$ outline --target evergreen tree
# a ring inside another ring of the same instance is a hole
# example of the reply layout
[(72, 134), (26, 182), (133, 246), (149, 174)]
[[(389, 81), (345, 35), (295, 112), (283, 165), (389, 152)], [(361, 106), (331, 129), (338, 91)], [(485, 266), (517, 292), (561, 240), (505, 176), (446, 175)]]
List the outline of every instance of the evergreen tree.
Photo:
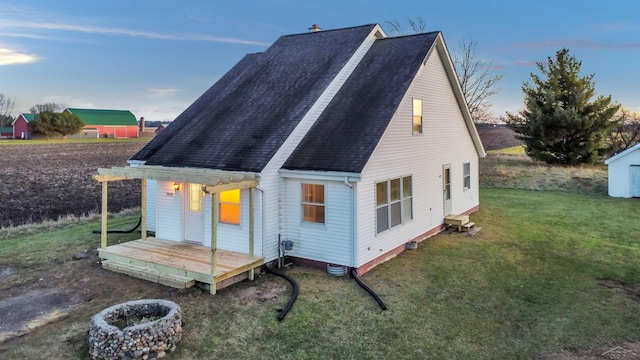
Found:
[(68, 135), (72, 135), (81, 131), (84, 125), (81, 119), (77, 115), (66, 112), (59, 113), (48, 110), (46, 110), (37, 114), (34, 118), (35, 119), (28, 124), (30, 132), (46, 135), (48, 139), (52, 135), (61, 135), (64, 140)]
[(599, 96), (592, 101), (595, 92), (594, 87), (593, 74), (579, 77), (581, 62), (569, 54), (567, 48), (556, 52), (555, 60), (548, 56), (548, 63), (536, 63), (543, 77), (531, 73), (532, 83), (524, 83), (522, 89), (525, 95), (525, 108), (516, 115), (508, 113), (507, 125), (518, 134), (517, 138), (524, 141), (526, 152), (531, 158), (554, 164), (573, 165), (585, 163), (593, 163), (608, 150), (606, 140), (616, 122), (611, 121), (619, 106), (611, 103), (611, 96)]

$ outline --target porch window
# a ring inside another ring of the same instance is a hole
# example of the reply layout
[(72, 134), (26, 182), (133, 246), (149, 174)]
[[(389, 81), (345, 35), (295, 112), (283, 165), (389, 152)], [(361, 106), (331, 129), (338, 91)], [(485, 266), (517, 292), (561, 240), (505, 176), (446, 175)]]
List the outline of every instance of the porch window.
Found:
[(324, 189), (324, 185), (316, 184), (302, 184), (302, 206), (303, 220), (304, 222), (325, 223), (325, 208)]
[(202, 196), (203, 192), (200, 184), (189, 183), (189, 211), (200, 212), (202, 209)]
[(464, 163), (463, 166), (463, 179), (464, 189), (470, 189), (471, 183), (470, 164), (471, 163)]
[(233, 189), (235, 190), (224, 191), (219, 193), (219, 222), (228, 224), (239, 225), (240, 223), (240, 189)]
[(413, 219), (412, 204), (412, 176), (398, 178), (376, 183), (376, 226), (377, 234), (407, 221)]
[(423, 104), (422, 99), (418, 99), (414, 98), (413, 101), (413, 133), (422, 133), (423, 131)]

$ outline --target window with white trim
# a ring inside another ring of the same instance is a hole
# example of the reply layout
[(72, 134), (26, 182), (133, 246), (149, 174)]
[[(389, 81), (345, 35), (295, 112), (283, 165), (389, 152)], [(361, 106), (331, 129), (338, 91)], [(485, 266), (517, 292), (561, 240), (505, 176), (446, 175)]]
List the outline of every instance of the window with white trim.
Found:
[(413, 98), (413, 133), (422, 133), (423, 131), (423, 104), (422, 99)]
[(470, 189), (471, 185), (470, 163), (464, 163), (463, 166), (463, 189)]
[(325, 208), (324, 185), (318, 184), (302, 184), (302, 217), (304, 222), (325, 223)]
[(411, 220), (413, 218), (412, 203), (413, 196), (412, 191), (412, 176), (398, 178), (376, 183), (376, 232), (379, 233)]
[(235, 225), (239, 225), (241, 216), (240, 215), (241, 206), (240, 203), (240, 189), (231, 190), (225, 191), (219, 193), (219, 222), (222, 223)]

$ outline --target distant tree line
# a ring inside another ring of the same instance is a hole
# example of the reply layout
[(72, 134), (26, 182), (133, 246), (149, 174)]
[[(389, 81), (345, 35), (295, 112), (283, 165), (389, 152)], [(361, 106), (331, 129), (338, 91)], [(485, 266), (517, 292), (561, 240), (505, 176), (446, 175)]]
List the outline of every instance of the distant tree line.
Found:
[(165, 126), (169, 124), (171, 122), (169, 121), (151, 121), (145, 120), (145, 127), (157, 128), (158, 127), (161, 125)]

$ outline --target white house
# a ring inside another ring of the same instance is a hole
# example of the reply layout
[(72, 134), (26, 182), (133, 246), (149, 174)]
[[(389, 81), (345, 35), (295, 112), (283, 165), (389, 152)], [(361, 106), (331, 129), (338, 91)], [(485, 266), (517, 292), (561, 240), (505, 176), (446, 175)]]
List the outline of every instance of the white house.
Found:
[(357, 269), (360, 274), (401, 252), (408, 241), (420, 241), (443, 230), (444, 217), (449, 214), (469, 214), (479, 209), (478, 159), (486, 154), (471, 118), (441, 32), (388, 38), (378, 24), (348, 28), (283, 36), (264, 52), (246, 56), (154, 139), (130, 160), (131, 167), (100, 169), (96, 178), (106, 186), (107, 182), (128, 178), (143, 178), (143, 227), (155, 232), (155, 238), (178, 243), (194, 243), (208, 249), (251, 254), (267, 263), (278, 258), (283, 240), (294, 242), (287, 255), (310, 264), (336, 264)]
[(628, 198), (635, 197), (640, 197), (640, 143), (625, 150), (604, 161), (608, 167), (608, 196)]

